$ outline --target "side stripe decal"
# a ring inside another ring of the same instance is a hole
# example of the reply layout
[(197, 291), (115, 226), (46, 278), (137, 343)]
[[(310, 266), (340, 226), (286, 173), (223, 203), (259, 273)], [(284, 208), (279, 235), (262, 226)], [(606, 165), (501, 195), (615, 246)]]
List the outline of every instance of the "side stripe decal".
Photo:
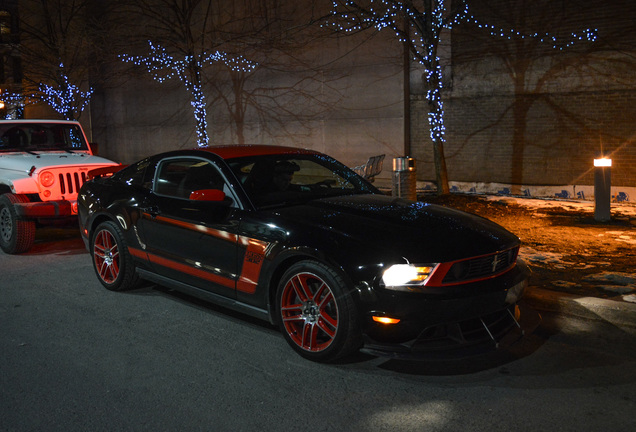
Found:
[[(208, 235), (224, 240), (235, 242), (237, 241), (238, 237), (237, 235), (233, 234), (213, 228), (209, 228), (202, 225), (196, 224), (169, 218), (162, 216), (156, 216), (154, 219), (158, 222), (176, 226)], [(153, 219), (148, 213), (144, 213), (143, 217), (147, 219)]]
[[(266, 251), (271, 243), (256, 239), (240, 236), (223, 231), (165, 217), (157, 216), (156, 220), (160, 222), (199, 232), (217, 238), (235, 243), (239, 242), (245, 249), (241, 273), (237, 280), (225, 277), (195, 266), (182, 263), (134, 248), (129, 248), (131, 255), (143, 260), (187, 274), (230, 288), (249, 294), (255, 294)], [(151, 217), (147, 213), (144, 217)]]

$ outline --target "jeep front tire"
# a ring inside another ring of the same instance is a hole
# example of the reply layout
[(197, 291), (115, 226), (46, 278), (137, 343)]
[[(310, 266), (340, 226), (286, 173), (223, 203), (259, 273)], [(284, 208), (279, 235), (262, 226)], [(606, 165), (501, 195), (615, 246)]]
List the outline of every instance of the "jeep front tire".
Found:
[(14, 203), (23, 203), (30, 202), (26, 196), (8, 193), (0, 196), (0, 247), (5, 253), (12, 254), (18, 254), (27, 251), (32, 247), (35, 237), (35, 222), (31, 220), (18, 219)]

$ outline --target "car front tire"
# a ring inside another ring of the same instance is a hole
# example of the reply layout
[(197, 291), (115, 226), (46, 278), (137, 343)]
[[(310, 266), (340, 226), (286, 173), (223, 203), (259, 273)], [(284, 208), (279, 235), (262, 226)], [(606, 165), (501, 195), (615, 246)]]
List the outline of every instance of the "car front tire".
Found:
[(92, 236), (91, 241), (91, 252), (94, 269), (102, 285), (108, 289), (114, 291), (124, 291), (134, 288), (138, 283), (139, 278), (135, 270), (135, 266), (126, 244), (122, 233), (119, 227), (114, 222), (108, 221), (99, 225)]
[(36, 229), (34, 221), (30, 220), (18, 219), (14, 204), (17, 203), (25, 203), (30, 202), (26, 196), (8, 193), (0, 196), (0, 247), (5, 253), (12, 254), (17, 254), (25, 252), (31, 248), (34, 242)]
[(302, 356), (312, 361), (327, 362), (343, 357), (357, 350), (361, 345), (361, 334), (359, 329), (358, 314), (352, 298), (346, 291), (347, 284), (334, 270), (319, 262), (306, 260), (292, 265), (283, 276), (277, 290), (277, 309), (280, 326), (286, 340), (292, 348)]

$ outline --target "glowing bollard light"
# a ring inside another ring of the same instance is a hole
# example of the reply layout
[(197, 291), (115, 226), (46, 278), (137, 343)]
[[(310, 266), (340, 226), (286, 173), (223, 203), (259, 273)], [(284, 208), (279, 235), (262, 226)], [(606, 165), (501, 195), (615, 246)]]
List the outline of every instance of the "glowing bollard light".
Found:
[(595, 218), (596, 221), (602, 222), (606, 222), (610, 221), (611, 217), (610, 211), (611, 207), (611, 172), (612, 160), (608, 158), (602, 157), (598, 159), (594, 159), (594, 165), (595, 169), (594, 174)]

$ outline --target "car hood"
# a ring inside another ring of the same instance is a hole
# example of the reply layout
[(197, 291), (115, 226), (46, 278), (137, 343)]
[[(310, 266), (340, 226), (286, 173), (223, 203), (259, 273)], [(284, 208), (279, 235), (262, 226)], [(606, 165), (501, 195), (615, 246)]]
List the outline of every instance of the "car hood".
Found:
[(335, 242), (335, 247), (342, 242), (348, 242), (349, 247), (356, 243), (365, 250), (381, 251), (382, 255), (398, 256), (413, 262), (444, 262), (492, 253), (519, 245), (519, 239), (501, 226), (481, 217), (446, 207), (379, 195), (362, 195), (328, 198), (311, 201), (302, 205), (278, 209), (276, 213), (287, 220), (289, 224), (302, 224), (302, 230), (309, 230), (323, 239), (330, 239)]
[(74, 153), (60, 152), (50, 153), (34, 152), (38, 156), (28, 153), (0, 153), (0, 168), (15, 171), (24, 171), (29, 172), (34, 165), (37, 170), (44, 167), (51, 168), (55, 167), (98, 164), (101, 165), (116, 165), (116, 163), (110, 160), (100, 157), (87, 154), (89, 153), (79, 152)]

